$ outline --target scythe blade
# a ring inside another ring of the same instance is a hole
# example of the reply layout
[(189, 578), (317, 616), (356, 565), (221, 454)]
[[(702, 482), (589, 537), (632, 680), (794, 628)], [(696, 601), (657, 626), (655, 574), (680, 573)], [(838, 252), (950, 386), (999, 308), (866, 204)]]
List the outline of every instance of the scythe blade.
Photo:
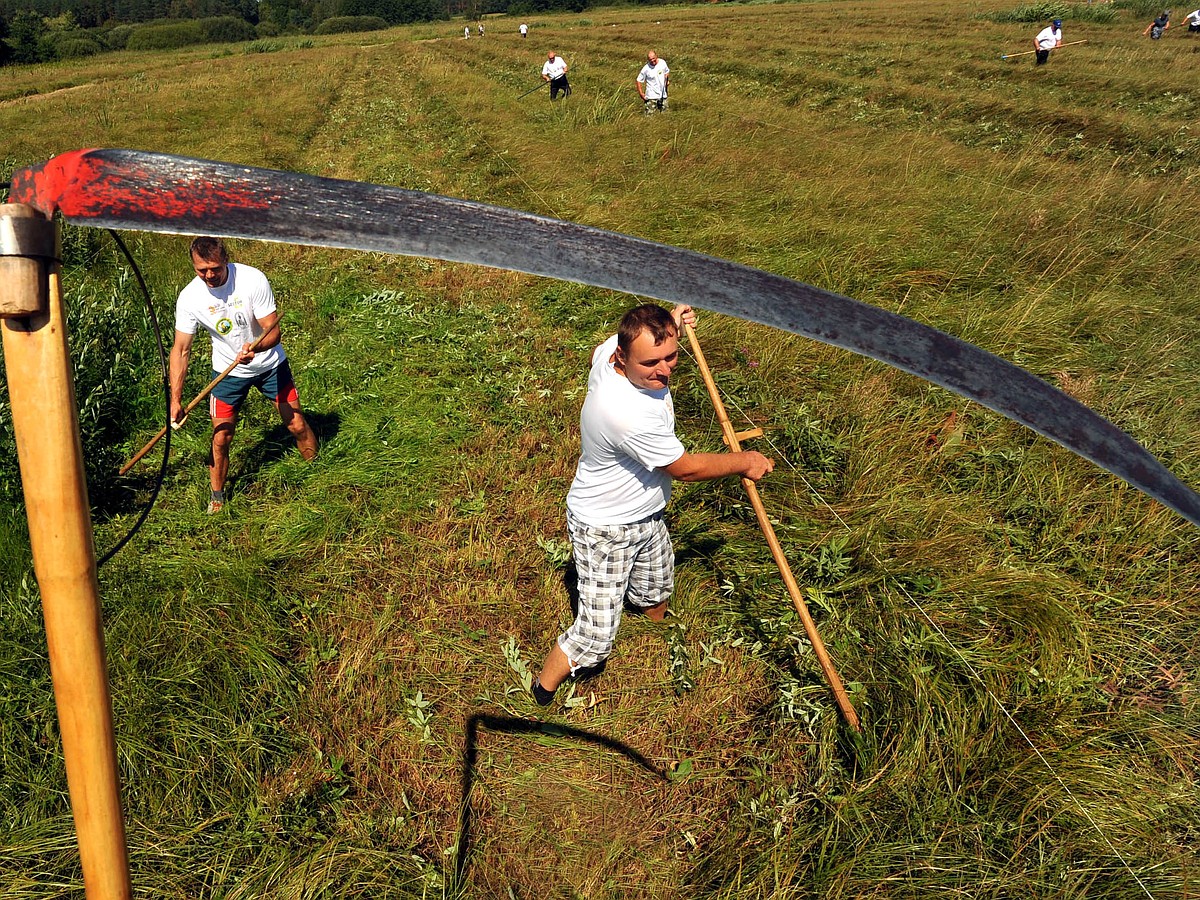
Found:
[(1200, 526), (1200, 497), (1130, 436), (1082, 404), (1012, 363), (931, 327), (838, 294), (718, 258), (625, 235), (508, 209), (385, 186), (132, 150), (80, 150), (15, 173), (9, 201), (25, 203), (50, 214), (58, 210), (73, 224), (182, 234), (223, 236), (429, 257), (520, 271), (675, 302), (684, 302), (799, 334), (876, 359), (960, 394), (1011, 418), (1118, 476)]

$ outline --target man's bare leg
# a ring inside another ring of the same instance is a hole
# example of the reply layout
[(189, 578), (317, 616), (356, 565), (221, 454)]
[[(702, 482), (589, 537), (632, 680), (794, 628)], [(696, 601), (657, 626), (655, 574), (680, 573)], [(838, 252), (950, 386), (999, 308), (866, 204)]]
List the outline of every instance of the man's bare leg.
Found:
[(571, 667), (569, 660), (556, 641), (548, 655), (537, 678), (543, 688), (547, 691), (553, 691), (557, 689), (570, 673)]
[(315, 433), (309, 425), (298, 406), (294, 406), (283, 399), (275, 403), (283, 423), (295, 439), (299, 452), (306, 461), (311, 461), (316, 457), (318, 450), (318, 442)]
[(236, 425), (236, 418), (230, 419), (214, 419), (210, 471), (210, 488), (215, 491), (223, 491), (227, 478), (230, 455), (230, 448)]
[(209, 513), (219, 510), (224, 501), (223, 493), (226, 482), (229, 465), (230, 449), (236, 425), (236, 417), (225, 419), (213, 419), (213, 430), (210, 463), (210, 486), (213, 496), (209, 506)]

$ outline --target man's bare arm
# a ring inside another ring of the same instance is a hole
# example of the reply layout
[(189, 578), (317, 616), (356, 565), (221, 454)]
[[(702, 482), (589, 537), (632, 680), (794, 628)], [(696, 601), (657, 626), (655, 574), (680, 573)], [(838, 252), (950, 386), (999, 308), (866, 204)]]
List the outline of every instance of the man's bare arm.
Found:
[(676, 479), (686, 482), (708, 480), (737, 475), (747, 477), (754, 481), (758, 481), (766, 474), (773, 470), (774, 464), (771, 459), (756, 451), (742, 451), (734, 453), (686, 453), (673, 463), (661, 468)]
[(171, 401), (171, 421), (178, 422), (183, 409), (182, 398), (182, 393), (190, 357), (194, 336), (177, 330), (169, 359), (169, 381)]

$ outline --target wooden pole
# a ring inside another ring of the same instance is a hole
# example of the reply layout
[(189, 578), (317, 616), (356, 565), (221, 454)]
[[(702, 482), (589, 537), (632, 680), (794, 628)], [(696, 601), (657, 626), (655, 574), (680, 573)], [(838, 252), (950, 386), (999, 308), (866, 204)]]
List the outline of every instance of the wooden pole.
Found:
[[(90, 517), (58, 262), (52, 245), (46, 253), (27, 254), (0, 246), (0, 280), (6, 294), (46, 299), (39, 310), (21, 312), (8, 302), (0, 312), (5, 364), (36, 578), (40, 588), (53, 685), (64, 752), (70, 800), (77, 833), (87, 900), (129, 900), (131, 894)], [(40, 215), (30, 207), (0, 204), (0, 235), (9, 221)]]
[[(1011, 58), (1016, 56), (1032, 54), (1037, 52), (1037, 50), (1029, 50), (1008, 54), (1002, 54), (1000, 58), (1003, 59)], [(1057, 47), (1048, 49), (1059, 49), (1063, 47), (1086, 43), (1088, 42), (1086, 39), (1070, 42), (1062, 44)]]
[[(239, 363), (235, 360), (207, 384), (203, 390), (184, 408), (184, 419), (188, 416), (211, 392), (218, 384), (226, 378)], [(135, 464), (147, 455), (166, 434), (168, 426), (164, 427), (119, 470), (118, 475), (123, 476), (129, 472)], [(251, 346), (251, 350), (256, 351), (264, 339), (279, 327), (277, 324), (259, 336)]]
[[(839, 676), (825, 648), (767, 514), (754, 481), (744, 476), (742, 482), (766, 540), (825, 677), (833, 692), (835, 700), (845, 720), (855, 732), (860, 732), (860, 723)], [(725, 443), (736, 453), (741, 449), (738, 435), (732, 427), (711, 372), (692, 326), (684, 326), (723, 433)]]

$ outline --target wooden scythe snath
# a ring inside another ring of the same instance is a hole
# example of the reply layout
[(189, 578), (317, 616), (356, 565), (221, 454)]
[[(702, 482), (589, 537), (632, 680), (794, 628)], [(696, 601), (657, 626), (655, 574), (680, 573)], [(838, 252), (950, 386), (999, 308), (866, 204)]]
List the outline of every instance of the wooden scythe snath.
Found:
[(30, 206), (3, 203), (0, 207), (0, 319), (14, 433), (16, 440), (36, 578), (40, 589), (51, 671), (87, 900), (129, 900), (131, 893), (106, 666), (91, 522), (60, 279), (57, 229), (53, 223)]
[[(178, 428), (182, 426), (190, 414), (239, 364), (237, 358), (215, 377), (183, 408), (184, 418), (178, 422), (172, 423), (171, 428)], [(164, 426), (132, 457), (124, 464), (118, 472), (118, 476), (124, 476), (142, 459), (148, 454), (167, 433), (168, 426)], [(258, 337), (251, 346), (251, 351), (256, 351), (262, 342), (279, 328), (278, 323)]]
[[(754, 481), (742, 476), (741, 481), (767, 543), (825, 677), (832, 691), (837, 705), (848, 725), (856, 732), (860, 732), (860, 723), (842, 682), (825, 647), (771, 523)], [(761, 435), (761, 428), (739, 433), (735, 431), (730, 421), (716, 384), (692, 326), (685, 324), (685, 330), (712, 403), (727, 446), (734, 452), (741, 451), (740, 440)]]
[[(1037, 50), (1028, 50), (1007, 54), (1002, 54), (1000, 58), (1005, 59), (1032, 54), (1038, 52)], [(1087, 39), (1083, 39), (1062, 44), (1054, 48), (1047, 48), (1052, 50), (1075, 45), (1088, 43)]]

